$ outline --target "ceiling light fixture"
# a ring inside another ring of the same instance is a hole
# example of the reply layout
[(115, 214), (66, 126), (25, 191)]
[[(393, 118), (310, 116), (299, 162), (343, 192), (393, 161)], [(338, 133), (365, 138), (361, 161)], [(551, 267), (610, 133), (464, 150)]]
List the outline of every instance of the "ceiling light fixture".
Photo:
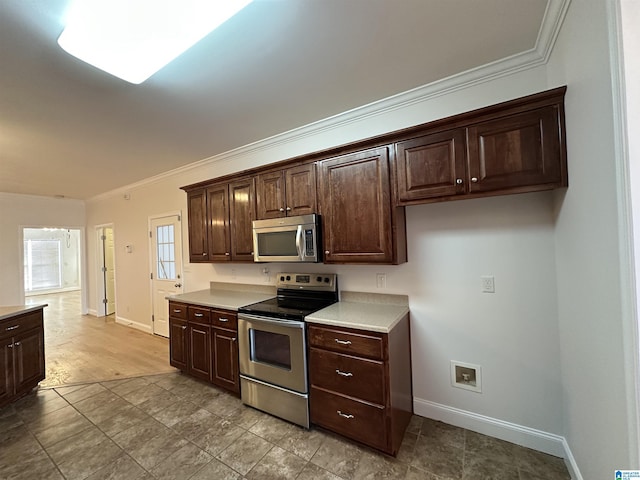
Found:
[(58, 43), (65, 51), (85, 62), (131, 83), (138, 84), (142, 82), (196, 43), (251, 2), (253, 0), (75, 0), (69, 10), (64, 30), (58, 39)]

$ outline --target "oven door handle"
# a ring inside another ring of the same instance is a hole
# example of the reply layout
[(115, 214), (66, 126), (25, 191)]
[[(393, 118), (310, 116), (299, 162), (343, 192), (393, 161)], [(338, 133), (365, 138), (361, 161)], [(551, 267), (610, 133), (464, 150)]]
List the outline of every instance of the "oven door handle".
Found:
[(297, 227), (296, 236), (296, 246), (298, 254), (300, 260), (304, 260), (304, 255), (303, 234), (303, 230), (302, 225), (298, 225)]
[(304, 329), (305, 325), (303, 321), (295, 321), (283, 319), (272, 319), (260, 316), (253, 315), (249, 314), (241, 314), (237, 317), (239, 321), (243, 320), (248, 322), (263, 323), (282, 326), (288, 328), (293, 328)]

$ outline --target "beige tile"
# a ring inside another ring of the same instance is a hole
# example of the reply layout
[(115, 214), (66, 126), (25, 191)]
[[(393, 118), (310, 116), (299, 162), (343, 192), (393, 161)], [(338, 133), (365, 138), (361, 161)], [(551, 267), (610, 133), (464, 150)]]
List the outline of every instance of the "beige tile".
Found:
[(413, 466), (409, 466), (405, 480), (443, 480), (442, 477), (439, 477), (431, 473), (423, 471)]
[(352, 479), (362, 457), (365, 452), (361, 448), (350, 442), (336, 437), (328, 436), (311, 459), (312, 463), (341, 477), (348, 479)]
[(116, 434), (112, 437), (115, 442), (124, 449), (128, 451), (138, 447), (142, 443), (146, 442), (147, 440), (160, 434), (169, 432), (168, 428), (150, 416), (141, 420), (128, 428), (125, 429)]
[(428, 437), (424, 437), (420, 435), (417, 440), (411, 465), (419, 469), (447, 479), (460, 479), (462, 476), (464, 449), (447, 443), (445, 439), (439, 439), (432, 436)]
[(570, 477), (563, 459), (534, 450), (522, 447), (516, 447), (515, 449), (518, 467), (521, 473), (526, 472), (534, 473), (537, 475), (554, 480), (559, 479), (569, 479)]
[(123, 396), (135, 390), (142, 388), (148, 387), (149, 383), (145, 377), (135, 377), (137, 378), (132, 378), (118, 382), (118, 384), (110, 386), (110, 390), (118, 395)]
[(342, 480), (342, 478), (312, 463), (307, 463), (299, 475), (296, 480)]
[(102, 417), (93, 417), (92, 419), (93, 423), (97, 426), (106, 434), (112, 438), (121, 432), (134, 426), (141, 422), (150, 418), (148, 415), (139, 409), (128, 403), (112, 412), (112, 414), (106, 418)]
[(246, 405), (242, 405), (230, 414), (226, 416), (226, 419), (240, 426), (245, 429), (249, 429), (259, 421), (269, 415)]
[(194, 443), (202, 448), (212, 455), (216, 455), (225, 449), (247, 431), (242, 428), (226, 420), (220, 420), (219, 422), (211, 426), (208, 431), (197, 437), (192, 440)]
[(180, 397), (177, 396), (166, 390), (164, 390), (162, 394), (157, 395), (137, 405), (137, 407), (149, 415), (153, 415), (176, 403), (180, 401)]
[(205, 434), (213, 427), (220, 422), (221, 418), (204, 409), (199, 409), (187, 417), (182, 419), (171, 428), (183, 437), (190, 440)]
[(492, 437), (470, 431), (465, 431), (465, 451), (474, 455), (487, 456), (493, 460), (500, 463), (510, 463), (517, 466), (516, 450), (518, 447), (511, 443)]
[(491, 457), (491, 452), (484, 452), (486, 455), (478, 455), (471, 453), (465, 452), (464, 459), (463, 476), (463, 480), (473, 480), (481, 478), (489, 478), (493, 480), (511, 480), (518, 477), (518, 468), (513, 464), (507, 464), (497, 461)]
[(123, 402), (120, 397), (108, 390), (102, 392), (80, 401), (73, 405), (79, 412), (86, 414), (97, 408), (108, 408), (109, 405), (115, 402)]
[(286, 435), (276, 442), (277, 445), (286, 450), (306, 460), (310, 460), (320, 447), (327, 437), (325, 434), (320, 431), (315, 429), (307, 430), (297, 426), (290, 434)]
[(169, 456), (150, 470), (150, 472), (156, 479), (163, 480), (174, 480), (180, 478), (188, 479), (195, 473), (212, 460), (212, 456), (202, 450), (193, 444), (188, 443)]
[(92, 423), (80, 414), (77, 415), (77, 416), (51, 426), (41, 429), (33, 433), (42, 446), (46, 448), (57, 443), (65, 440), (83, 431), (93, 427)]
[(126, 450), (129, 455), (144, 468), (149, 470), (159, 463), (163, 461), (168, 457), (173, 454), (187, 444), (187, 440), (179, 437), (168, 428), (167, 431), (153, 437), (139, 440), (143, 440), (136, 443), (134, 447)]
[(218, 459), (230, 467), (245, 476), (262, 458), (274, 445), (261, 438), (249, 432), (245, 432), (240, 437), (224, 450), (216, 455)]
[(200, 407), (192, 402), (184, 401), (179, 401), (160, 411), (151, 415), (156, 419), (165, 425), (170, 427), (185, 419), (200, 409)]
[[(166, 395), (167, 391), (155, 384), (145, 384), (124, 393), (118, 393), (122, 398), (134, 405), (138, 405), (143, 403)], [(130, 384), (124, 384), (122, 386), (127, 386)], [(114, 388), (113, 392), (116, 393)]]
[(307, 462), (303, 459), (279, 447), (275, 446), (245, 475), (248, 480), (286, 480), (294, 478), (302, 471)]
[(72, 392), (65, 389), (56, 389), (56, 391), (66, 399), (70, 404), (74, 404), (80, 401), (91, 397), (97, 394), (107, 391), (105, 387), (98, 383), (91, 384), (85, 384), (82, 388), (72, 389)]
[(200, 403), (200, 406), (221, 417), (228, 417), (234, 413), (242, 404), (241, 400), (227, 393), (219, 393), (218, 395), (206, 401)]
[(380, 479), (393, 480), (404, 480), (408, 470), (408, 464), (400, 462), (392, 457), (386, 456), (380, 453), (365, 452), (360, 459), (359, 463), (352, 478), (355, 480)]
[(137, 480), (147, 474), (145, 470), (133, 460), (127, 454), (123, 453), (111, 462), (89, 476), (86, 480)]
[(422, 425), (420, 435), (440, 444), (447, 444), (453, 446), (453, 447), (464, 448), (465, 436), (465, 430), (459, 427), (454, 426), (441, 422), (424, 418)]
[(275, 443), (284, 437), (293, 434), (297, 432), (298, 427), (278, 418), (269, 415), (268, 414), (248, 429), (250, 432), (263, 438), (271, 443)]
[(236, 472), (220, 461), (214, 458), (205, 466), (190, 478), (190, 480), (239, 480), (242, 478), (240, 474)]

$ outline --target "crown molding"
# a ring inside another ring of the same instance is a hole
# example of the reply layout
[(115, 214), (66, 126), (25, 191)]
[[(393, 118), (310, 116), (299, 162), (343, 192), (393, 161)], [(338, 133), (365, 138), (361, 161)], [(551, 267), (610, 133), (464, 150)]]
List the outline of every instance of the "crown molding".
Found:
[(206, 158), (90, 198), (86, 202), (95, 202), (123, 194), (133, 189), (158, 182), (169, 177), (196, 169), (211, 166), (253, 153), (266, 150), (282, 145), (295, 142), (317, 134), (345, 127), (347, 125), (403, 108), (487, 82), (546, 64), (551, 54), (571, 0), (549, 0), (538, 35), (535, 46), (531, 49), (451, 76), (341, 113), (225, 152)]

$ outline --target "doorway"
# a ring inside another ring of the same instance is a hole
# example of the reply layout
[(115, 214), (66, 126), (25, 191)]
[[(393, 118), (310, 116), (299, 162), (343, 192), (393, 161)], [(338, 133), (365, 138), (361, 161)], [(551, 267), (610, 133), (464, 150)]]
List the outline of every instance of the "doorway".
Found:
[(97, 316), (100, 317), (111, 315), (116, 312), (115, 264), (115, 253), (114, 228), (112, 224), (96, 226), (97, 244), (98, 248), (97, 255), (97, 275), (96, 308)]
[(166, 296), (182, 293), (183, 289), (182, 274), (182, 244), (181, 213), (174, 213), (149, 218), (149, 241), (151, 280), (151, 299), (153, 326), (152, 324), (153, 333), (165, 337), (169, 337), (168, 302)]

